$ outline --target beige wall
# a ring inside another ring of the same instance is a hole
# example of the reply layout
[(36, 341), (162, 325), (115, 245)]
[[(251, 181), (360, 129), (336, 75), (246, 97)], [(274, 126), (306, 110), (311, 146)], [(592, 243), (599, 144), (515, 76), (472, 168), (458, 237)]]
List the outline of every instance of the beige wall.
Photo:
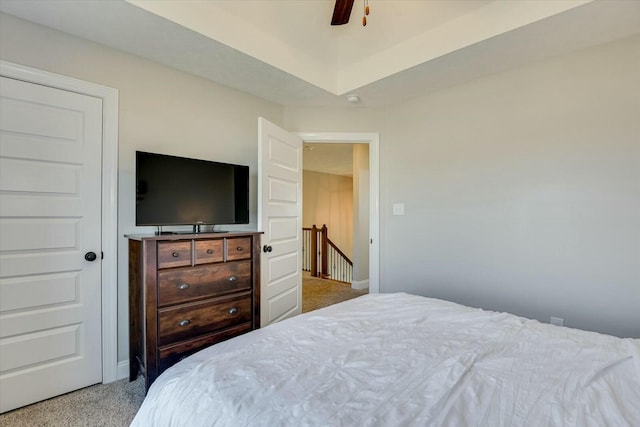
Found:
[(351, 260), (353, 257), (353, 181), (351, 177), (322, 173), (305, 170), (303, 174), (303, 227), (310, 227), (315, 224), (319, 229), (323, 224), (327, 224), (329, 237)]
[[(449, 89), (364, 114), (360, 110), (285, 109), (285, 126), (297, 130), (324, 131), (380, 131), (381, 292), (406, 291), (455, 301), (484, 308), (508, 311), (548, 322), (551, 315), (565, 318), (565, 325), (640, 338), (640, 144), (640, 37), (636, 37), (483, 78)], [(391, 216), (392, 203), (406, 203), (405, 216)]]
[(127, 243), (122, 236), (127, 233), (154, 231), (150, 228), (135, 227), (135, 150), (142, 150), (249, 165), (251, 177), (251, 223), (247, 228), (256, 228), (257, 180), (257, 117), (262, 116), (277, 124), (281, 124), (283, 111), (281, 106), (145, 60), (6, 15), (0, 14), (0, 57), (4, 60), (109, 86), (119, 90), (119, 109), (118, 236), (118, 360), (128, 360)]

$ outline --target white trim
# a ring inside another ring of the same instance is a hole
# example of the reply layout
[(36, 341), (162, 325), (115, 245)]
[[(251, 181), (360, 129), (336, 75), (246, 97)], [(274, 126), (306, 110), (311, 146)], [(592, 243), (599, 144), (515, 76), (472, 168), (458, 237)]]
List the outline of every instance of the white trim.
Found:
[(0, 59), (0, 75), (15, 79), (78, 93), (102, 99), (103, 103), (102, 166), (102, 251), (104, 255), (102, 264), (102, 383), (114, 382), (118, 377), (117, 346), (117, 181), (118, 147), (118, 90), (116, 89), (13, 63)]
[(366, 280), (358, 281), (352, 281), (351, 288), (355, 290), (361, 290), (368, 289), (369, 287), (369, 281), (367, 278)]
[(122, 361), (118, 362), (117, 367), (117, 380), (125, 379), (126, 378), (128, 379), (130, 374), (129, 369), (129, 360), (124, 360), (126, 361)]
[(303, 142), (326, 143), (363, 143), (369, 145), (370, 191), (370, 241), (371, 243), (369, 255), (369, 293), (380, 293), (379, 272), (380, 261), (379, 222), (379, 133), (353, 133), (319, 132), (299, 132), (298, 135), (302, 138)]

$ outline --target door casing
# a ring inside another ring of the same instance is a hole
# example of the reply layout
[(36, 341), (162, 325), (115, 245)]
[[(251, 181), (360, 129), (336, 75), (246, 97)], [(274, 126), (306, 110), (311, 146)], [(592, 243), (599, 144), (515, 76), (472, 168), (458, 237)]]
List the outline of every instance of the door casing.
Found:
[(380, 293), (380, 287), (379, 279), (380, 275), (380, 245), (379, 222), (379, 133), (339, 132), (298, 132), (297, 134), (303, 141), (303, 143), (355, 143), (368, 144), (369, 148), (369, 166), (370, 177), (369, 190), (370, 200), (369, 213), (370, 217), (369, 230), (370, 245), (369, 252), (369, 293)]

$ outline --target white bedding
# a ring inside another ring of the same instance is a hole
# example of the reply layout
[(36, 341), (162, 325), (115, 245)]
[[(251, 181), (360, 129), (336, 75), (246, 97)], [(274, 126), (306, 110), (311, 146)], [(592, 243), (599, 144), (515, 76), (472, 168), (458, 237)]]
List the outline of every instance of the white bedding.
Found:
[(626, 339), (549, 325), (503, 313), (489, 312), (439, 300), (404, 294), (372, 294), (299, 316), (207, 348), (170, 368), (155, 381), (131, 426), (493, 426), (640, 426), (640, 339)]

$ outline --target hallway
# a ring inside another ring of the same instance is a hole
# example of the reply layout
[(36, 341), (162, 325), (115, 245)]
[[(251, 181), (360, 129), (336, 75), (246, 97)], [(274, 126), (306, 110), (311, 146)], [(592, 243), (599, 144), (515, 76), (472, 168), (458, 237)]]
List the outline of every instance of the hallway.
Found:
[(332, 280), (318, 278), (311, 276), (309, 272), (303, 270), (302, 299), (302, 312), (304, 313), (364, 295), (368, 293), (368, 290), (355, 290), (351, 288), (349, 284)]

